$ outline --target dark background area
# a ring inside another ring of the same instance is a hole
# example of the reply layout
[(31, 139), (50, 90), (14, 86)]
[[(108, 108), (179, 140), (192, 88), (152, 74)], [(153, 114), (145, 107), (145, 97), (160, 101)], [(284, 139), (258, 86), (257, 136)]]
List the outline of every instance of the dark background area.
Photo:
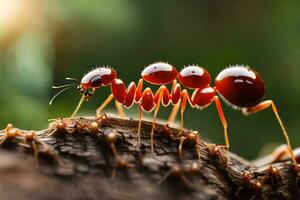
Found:
[[(1, 0), (0, 5), (0, 113), (0, 125), (4, 128), (9, 121), (21, 128), (32, 129), (41, 129), (46, 127), (50, 118), (67, 117), (74, 109), (80, 97), (75, 88), (61, 95), (52, 106), (48, 106), (49, 99), (57, 92), (50, 87), (66, 83), (65, 77), (81, 78), (90, 68), (101, 65), (109, 65), (116, 69), (119, 75), (127, 84), (131, 81), (137, 82), (144, 67), (156, 61), (167, 61), (180, 69), (185, 65), (196, 63), (203, 66), (210, 72), (213, 79), (223, 68), (232, 64), (247, 64), (260, 73), (264, 79), (267, 90), (265, 99), (273, 99), (277, 105), (280, 113), (286, 125), (294, 146), (299, 146), (300, 142), (299, 132), (300, 128), (299, 121), (300, 45), (300, 2), (272, 1), (166, 1), (93, 0), (89, 1), (77, 0), (23, 0)], [(224, 110), (229, 124), (229, 131), (232, 151), (250, 159), (274, 146), (284, 142), (279, 126), (270, 109), (246, 118), (239, 112), (232, 109), (223, 103)], [(200, 131), (203, 137), (215, 143), (223, 143), (222, 127), (214, 105), (202, 111), (188, 108), (185, 114), (186, 127)], [(94, 115), (95, 110), (109, 93), (109, 88), (100, 88), (91, 101), (85, 104), (81, 110), (79, 115)], [(162, 108), (158, 117), (166, 120), (171, 108)], [(126, 112), (130, 116), (137, 117), (136, 106)], [(113, 104), (108, 108), (115, 112)]]

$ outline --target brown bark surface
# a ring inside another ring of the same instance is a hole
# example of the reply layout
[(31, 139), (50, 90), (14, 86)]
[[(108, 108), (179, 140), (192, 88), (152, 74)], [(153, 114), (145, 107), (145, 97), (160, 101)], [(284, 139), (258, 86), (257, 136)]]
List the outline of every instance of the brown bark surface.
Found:
[[(38, 136), (36, 141), (25, 140), (23, 136), (16, 136), (5, 141), (0, 147), (0, 199), (121, 199), (240, 199), (300, 199), (298, 188), (298, 168), (291, 165), (290, 161), (271, 163), (276, 169), (274, 173), (270, 169), (270, 164), (264, 162), (252, 163), (232, 153), (228, 153), (223, 149), (202, 141), (198, 142), (199, 152), (195, 142), (183, 142), (183, 153), (180, 160), (178, 149), (182, 136), (186, 136), (191, 132), (185, 131), (179, 136), (180, 130), (158, 123), (156, 125), (154, 137), (154, 153), (150, 153), (150, 140), (151, 122), (143, 121), (141, 131), (141, 146), (137, 142), (137, 135), (138, 121), (123, 119), (108, 116), (107, 119), (79, 118), (58, 120), (51, 123), (48, 129), (35, 132)], [(118, 139), (113, 143), (109, 143), (108, 134), (115, 131)], [(92, 122), (97, 122), (99, 128), (96, 130), (90, 127)], [(38, 161), (34, 156), (34, 145), (38, 150)], [(18, 130), (25, 134), (29, 131)], [(48, 150), (41, 143), (47, 144)], [(244, 175), (249, 173), (249, 179)], [(62, 129), (61, 124), (67, 125)]]

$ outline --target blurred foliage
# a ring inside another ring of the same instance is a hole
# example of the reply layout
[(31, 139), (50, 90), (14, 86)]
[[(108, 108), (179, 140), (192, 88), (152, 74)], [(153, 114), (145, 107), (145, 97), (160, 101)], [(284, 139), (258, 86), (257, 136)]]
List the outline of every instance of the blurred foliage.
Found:
[[(119, 76), (127, 83), (138, 80), (144, 66), (158, 60), (167, 61), (180, 68), (188, 64), (197, 63), (207, 68), (214, 78), (225, 66), (238, 63), (250, 65), (262, 74), (267, 88), (266, 98), (274, 99), (289, 131), (294, 146), (299, 145), (300, 141), (299, 133), (300, 129), (299, 119), (300, 79), (300, 18), (299, 13), (300, 1), (169, 1), (92, 0), (88, 1), (78, 0), (0, 0), (0, 82), (1, 128), (10, 122), (21, 128), (39, 129), (47, 126), (47, 119), (70, 115), (79, 99), (77, 91), (73, 89), (59, 97), (52, 107), (48, 106), (49, 99), (57, 92), (51, 89), (51, 84), (66, 84), (65, 77), (81, 78), (86, 71), (97, 65), (112, 65), (118, 72)], [(225, 113), (229, 123), (229, 130), (232, 150), (248, 158), (254, 158), (262, 146), (270, 142), (284, 143), (279, 127), (270, 109), (249, 117), (243, 117), (241, 113), (234, 110), (224, 104)], [(214, 142), (223, 143), (222, 129), (214, 104), (203, 111), (188, 109), (185, 115), (186, 126), (200, 131), (202, 136)], [(109, 93), (109, 88), (101, 88), (90, 102), (83, 106), (81, 114), (94, 114), (95, 109)], [(170, 110), (166, 108), (159, 112), (159, 118), (166, 119)], [(127, 111), (130, 116), (137, 117), (136, 107)], [(114, 110), (113, 104), (109, 107)]]

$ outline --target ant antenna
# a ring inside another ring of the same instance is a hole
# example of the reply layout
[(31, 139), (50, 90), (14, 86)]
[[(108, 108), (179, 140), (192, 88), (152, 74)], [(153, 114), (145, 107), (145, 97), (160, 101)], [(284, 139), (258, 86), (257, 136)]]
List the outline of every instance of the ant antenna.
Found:
[(75, 84), (71, 84), (67, 85), (57, 86), (52, 86), (52, 88), (65, 88), (63, 89), (53, 96), (49, 103), (49, 105), (52, 105), (53, 100), (62, 93), (67, 90), (73, 87)]
[(57, 89), (64, 88), (71, 86), (74, 86), (76, 84), (66, 84), (64, 85), (56, 86), (52, 86), (53, 89)]
[(85, 99), (85, 97), (83, 94), (76, 108), (73, 113), (72, 112), (71, 118), (74, 117), (75, 117), (75, 116), (79, 110)]
[(70, 80), (78, 82), (80, 82), (78, 79), (69, 77), (66, 77), (66, 80)]

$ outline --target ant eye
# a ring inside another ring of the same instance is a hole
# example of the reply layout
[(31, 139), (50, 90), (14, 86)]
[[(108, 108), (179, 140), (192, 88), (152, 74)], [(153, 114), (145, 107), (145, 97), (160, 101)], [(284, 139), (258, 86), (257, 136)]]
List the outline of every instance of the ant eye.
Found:
[(90, 81), (91, 87), (100, 87), (102, 83), (102, 80), (100, 76), (94, 76)]

